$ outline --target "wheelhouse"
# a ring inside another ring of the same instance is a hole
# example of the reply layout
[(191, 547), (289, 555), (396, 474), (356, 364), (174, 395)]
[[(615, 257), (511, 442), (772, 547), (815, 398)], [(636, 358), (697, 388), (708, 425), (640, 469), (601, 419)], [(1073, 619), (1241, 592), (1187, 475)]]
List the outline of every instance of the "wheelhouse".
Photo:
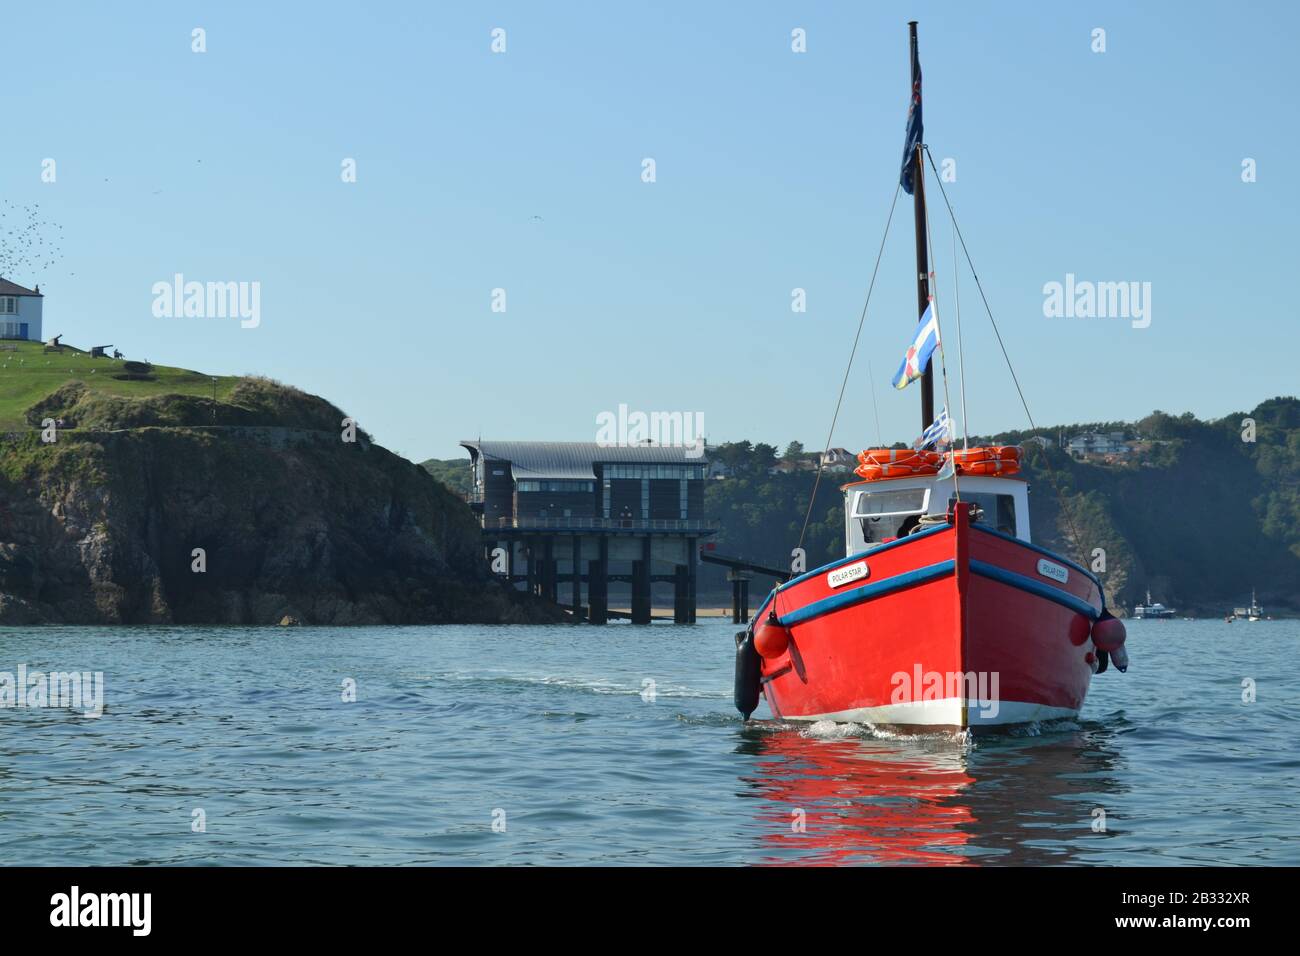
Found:
[(843, 486), (845, 501), (845, 539), (847, 556), (864, 552), (930, 526), (936, 518), (947, 514), (959, 491), (961, 500), (971, 502), (977, 506), (974, 522), (1026, 542), (1031, 542), (1028, 506), (1028, 484), (1016, 477), (965, 476), (960, 478), (955, 486), (952, 478), (938, 479), (931, 475), (858, 482)]

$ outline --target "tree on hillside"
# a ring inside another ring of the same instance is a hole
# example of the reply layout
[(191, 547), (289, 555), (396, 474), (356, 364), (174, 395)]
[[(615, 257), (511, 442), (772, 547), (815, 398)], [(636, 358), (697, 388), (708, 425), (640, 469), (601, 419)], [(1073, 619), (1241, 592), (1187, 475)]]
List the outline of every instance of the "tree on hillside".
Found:
[(709, 457), (728, 467), (733, 473), (747, 471), (749, 463), (753, 453), (753, 446), (748, 440), (723, 443), (710, 450)]
[(773, 445), (759, 442), (753, 446), (753, 466), (756, 471), (765, 472), (776, 464), (777, 458), (777, 448)]
[(740, 441), (720, 444), (710, 451), (710, 457), (730, 467), (734, 474), (763, 474), (776, 463), (776, 446), (764, 443), (752, 443), (748, 441)]
[(472, 483), (470, 462), (468, 458), (445, 460), (430, 459), (419, 464), (422, 468), (449, 489), (463, 496), (469, 494)]

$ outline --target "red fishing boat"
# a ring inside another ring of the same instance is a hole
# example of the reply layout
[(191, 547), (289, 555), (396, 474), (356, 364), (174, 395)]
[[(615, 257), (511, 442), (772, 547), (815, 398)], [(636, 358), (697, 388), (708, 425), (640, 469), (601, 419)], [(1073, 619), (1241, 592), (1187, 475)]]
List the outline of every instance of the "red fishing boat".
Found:
[(955, 447), (946, 405), (937, 419), (933, 409), (934, 360), (943, 357), (929, 263), (916, 24), (911, 23), (912, 98), (900, 188), (914, 196), (919, 322), (894, 384), (921, 383), (922, 436), (912, 449), (874, 449), (859, 455), (858, 481), (843, 485), (846, 557), (779, 584), (763, 601), (746, 631), (737, 635), (735, 703), (747, 720), (764, 696), (774, 717), (787, 720), (857, 722), (906, 731), (960, 731), (1031, 723), (1078, 715), (1093, 675), (1113, 664), (1127, 670), (1124, 626), (1106, 610), (1102, 584), (1088, 568), (1032, 542), (1027, 484), (1020, 476), (1019, 447)]

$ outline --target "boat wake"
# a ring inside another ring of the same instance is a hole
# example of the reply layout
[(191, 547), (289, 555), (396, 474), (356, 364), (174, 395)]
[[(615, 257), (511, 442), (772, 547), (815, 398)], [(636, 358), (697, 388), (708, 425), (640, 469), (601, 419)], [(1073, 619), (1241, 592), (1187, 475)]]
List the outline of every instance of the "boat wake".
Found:
[(587, 678), (564, 675), (532, 675), (450, 672), (432, 674), (414, 675), (415, 679), (502, 686), (541, 687), (590, 694), (663, 698), (704, 699), (730, 699), (731, 695), (726, 688), (710, 689), (666, 682), (650, 677), (645, 678), (636, 684), (604, 678)]
[(1081, 730), (1083, 726), (1076, 717), (1063, 717), (1048, 720), (1036, 721), (1011, 726), (1002, 731), (1002, 736), (1011, 738), (1034, 737), (1052, 734), (1058, 734), (1074, 732)]
[(863, 723), (824, 720), (811, 723), (781, 720), (762, 720), (752, 719), (743, 723), (743, 729), (768, 734), (792, 734), (803, 739), (820, 741), (859, 740), (926, 742), (938, 742), (943, 745), (958, 745), (964, 748), (972, 739), (969, 731), (936, 731), (932, 733), (899, 732), (890, 728)]
[(970, 731), (901, 732), (891, 728), (864, 723), (840, 722), (825, 720), (801, 726), (800, 733), (805, 738), (823, 740), (834, 740), (856, 738), (896, 741), (937, 741), (965, 746), (971, 741)]

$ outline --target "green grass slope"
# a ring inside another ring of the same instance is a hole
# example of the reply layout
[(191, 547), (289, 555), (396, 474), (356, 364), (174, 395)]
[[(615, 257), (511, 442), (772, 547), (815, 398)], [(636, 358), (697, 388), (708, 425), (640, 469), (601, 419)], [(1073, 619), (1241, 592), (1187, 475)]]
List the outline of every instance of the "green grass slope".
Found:
[(2, 341), (0, 353), (0, 431), (26, 430), (31, 427), (25, 416), (26, 410), (69, 383), (80, 383), (95, 392), (123, 398), (147, 398), (170, 394), (212, 399), (215, 379), (216, 399), (221, 401), (227, 398), (241, 379), (236, 376), (211, 376), (198, 371), (155, 365), (146, 380), (127, 380), (114, 377), (125, 374), (122, 361), (105, 358), (92, 359), (88, 352), (66, 345), (61, 353), (45, 353), (43, 344), (35, 342)]

